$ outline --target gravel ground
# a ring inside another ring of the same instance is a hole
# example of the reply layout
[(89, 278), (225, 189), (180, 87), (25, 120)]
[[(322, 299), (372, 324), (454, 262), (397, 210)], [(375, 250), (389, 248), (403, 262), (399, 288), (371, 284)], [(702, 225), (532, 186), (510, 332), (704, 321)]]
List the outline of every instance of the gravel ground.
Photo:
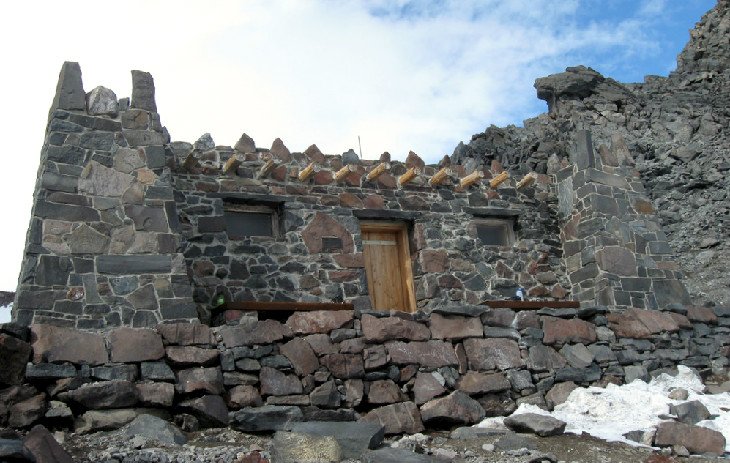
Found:
[[(526, 439), (534, 444), (534, 449), (519, 448), (519, 443), (510, 450), (495, 448), (501, 436), (487, 436), (471, 439), (451, 439), (448, 432), (443, 431), (399, 438), (388, 438), (384, 445), (392, 445), (406, 448), (434, 456), (434, 461), (447, 461), (467, 463), (497, 462), (514, 463), (540, 462), (633, 463), (637, 462), (656, 463), (685, 462), (689, 463), (710, 462), (726, 462), (725, 458), (694, 456), (688, 458), (670, 457), (650, 448), (633, 447), (625, 444), (605, 442), (587, 435), (579, 436), (567, 434), (559, 436), (541, 438), (535, 436), (517, 435), (517, 439)], [(136, 462), (183, 463), (211, 462), (230, 463), (251, 463), (260, 461), (250, 454), (258, 452), (263, 458), (270, 459), (272, 442), (270, 434), (253, 435), (226, 429), (209, 429), (188, 434), (189, 442), (184, 445), (161, 445), (157, 442), (137, 437), (129, 439), (116, 432), (100, 432), (83, 435), (72, 434), (56, 435), (57, 439), (62, 439), (64, 448), (79, 462), (126, 463)], [(345, 460), (350, 463), (357, 460)]]

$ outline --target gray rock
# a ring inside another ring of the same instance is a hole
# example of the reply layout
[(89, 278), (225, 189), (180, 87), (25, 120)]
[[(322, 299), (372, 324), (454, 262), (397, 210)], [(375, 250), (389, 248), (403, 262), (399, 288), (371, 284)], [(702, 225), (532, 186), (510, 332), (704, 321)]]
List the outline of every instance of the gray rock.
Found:
[(242, 153), (256, 153), (256, 148), (255, 143), (253, 139), (245, 133), (243, 133), (237, 143), (235, 144), (234, 149)]
[(91, 410), (84, 413), (76, 419), (74, 426), (75, 432), (80, 434), (99, 431), (118, 429), (130, 422), (138, 415), (137, 411), (130, 409), (120, 409), (118, 410)]
[(155, 99), (155, 93), (154, 80), (150, 73), (136, 70), (132, 70), (132, 87), (131, 107), (148, 111), (157, 112), (157, 109)]
[(295, 423), (291, 425), (291, 431), (305, 434), (321, 436), (332, 436), (338, 443), (342, 453), (342, 458), (347, 459), (358, 459), (362, 453), (370, 449), (375, 449), (381, 445), (384, 437), (384, 428), (379, 424), (363, 422), (311, 422)]
[(364, 454), (361, 459), (362, 463), (435, 463), (435, 459), (426, 455), (416, 453), (406, 449), (394, 448), (390, 447), (386, 447), (381, 449), (369, 451)]
[(477, 401), (471, 398), (463, 392), (459, 391), (455, 391), (445, 397), (432, 400), (428, 402), (421, 407), (421, 416), (424, 422), (435, 421), (441, 422), (473, 424), (482, 420), (485, 415), (485, 411)]
[(25, 456), (23, 452), (23, 441), (18, 439), (10, 439), (0, 438), (0, 459), (3, 461), (24, 461), (26, 460)]
[(24, 456), (30, 460), (39, 463), (74, 463), (73, 459), (61, 446), (54, 438), (52, 434), (43, 426), (37, 425), (26, 435), (23, 441), (24, 449)]
[(299, 407), (293, 406), (283, 406), (265, 405), (260, 407), (247, 407), (237, 411), (229, 413), (230, 425), (234, 428), (244, 432), (272, 431), (289, 429), (291, 423), (303, 420), (303, 414)]
[(78, 388), (69, 392), (68, 397), (73, 401), (89, 409), (103, 409), (128, 407), (136, 404), (138, 400), (135, 388), (133, 382), (122, 380), (116, 380), (114, 381), (107, 381), (85, 384)]
[(678, 420), (686, 424), (695, 424), (700, 421), (709, 419), (711, 415), (707, 408), (699, 401), (692, 401), (683, 403), (676, 405), (670, 405), (669, 409), (670, 413), (675, 414), (678, 418)]
[(507, 427), (516, 432), (530, 432), (543, 437), (563, 434), (566, 426), (565, 422), (549, 416), (531, 413), (515, 415), (505, 418), (504, 423)]
[(537, 449), (537, 442), (535, 438), (528, 436), (519, 435), (512, 432), (509, 432), (498, 439), (494, 444), (496, 449), (503, 451), (509, 451), (522, 449), (535, 450)]
[(215, 148), (215, 143), (211, 137), (210, 133), (206, 133), (201, 135), (198, 140), (194, 144), (194, 149), (199, 151), (203, 151), (203, 152), (211, 150)]
[(483, 428), (473, 427), (459, 427), (453, 430), (450, 435), (451, 439), (463, 440), (478, 439), (482, 439), (486, 437), (493, 437), (506, 435), (507, 431), (501, 429)]
[(166, 444), (176, 444), (180, 445), (184, 444), (188, 441), (185, 436), (179, 428), (173, 424), (153, 415), (145, 414), (140, 414), (120, 430), (122, 434), (129, 437), (140, 436)]
[(353, 164), (358, 164), (360, 161), (360, 159), (356, 152), (352, 149), (347, 150), (349, 151), (343, 153), (342, 156), (342, 162), (344, 165)]
[(55, 95), (51, 108), (51, 113), (54, 109), (77, 110), (83, 110), (85, 107), (85, 93), (83, 88), (81, 70), (79, 64), (75, 62), (64, 62), (61, 69)]
[(106, 115), (115, 117), (118, 112), (117, 95), (111, 90), (102, 86), (98, 86), (89, 92), (86, 99), (87, 101), (87, 113), (93, 116), (102, 115)]
[(206, 395), (201, 397), (182, 402), (178, 405), (185, 411), (191, 414), (197, 418), (202, 425), (210, 427), (224, 427), (228, 425), (229, 418), (228, 411), (225, 402), (221, 396), (217, 395)]
[(590, 366), (594, 359), (593, 355), (584, 344), (566, 344), (560, 351), (561, 355), (565, 358), (570, 365), (575, 368), (584, 368)]
[(293, 432), (276, 431), (272, 443), (273, 448), (272, 453), (272, 460), (283, 463), (338, 463), (342, 458), (342, 454), (338, 443), (333, 437)]

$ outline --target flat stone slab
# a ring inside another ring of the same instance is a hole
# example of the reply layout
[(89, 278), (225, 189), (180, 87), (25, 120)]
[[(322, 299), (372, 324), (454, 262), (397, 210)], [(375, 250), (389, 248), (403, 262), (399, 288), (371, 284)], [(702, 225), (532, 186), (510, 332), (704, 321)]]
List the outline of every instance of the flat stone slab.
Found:
[(336, 463), (342, 460), (341, 450), (337, 442), (333, 437), (308, 434), (296, 432), (291, 432), (277, 431), (274, 436), (273, 441), (272, 460), (281, 463)]
[(155, 416), (147, 414), (141, 414), (123, 428), (122, 433), (127, 436), (132, 437), (139, 435), (149, 439), (169, 444), (175, 444), (182, 445), (188, 441), (182, 432), (178, 427), (171, 423)]
[(404, 449), (388, 447), (367, 452), (361, 458), (362, 463), (433, 463), (437, 460), (429, 456), (417, 453)]
[(525, 413), (527, 414), (514, 415), (504, 419), (504, 424), (510, 429), (517, 432), (528, 432), (543, 437), (563, 434), (566, 426), (565, 422), (549, 416), (532, 413)]
[(384, 429), (382, 425), (376, 423), (360, 422), (319, 422), (311, 421), (305, 422), (295, 423), (291, 425), (291, 431), (299, 433), (321, 436), (330, 436), (334, 438), (339, 445), (342, 452), (342, 458), (347, 459), (357, 459), (365, 452), (369, 449), (375, 449), (381, 445), (384, 437)]
[(296, 406), (287, 406), (266, 405), (259, 407), (247, 407), (235, 412), (229, 413), (230, 425), (234, 428), (245, 432), (268, 431), (276, 431), (289, 429), (292, 423), (302, 421), (303, 417), (301, 409)]
[(659, 424), (654, 440), (654, 445), (662, 447), (665, 446), (683, 446), (690, 452), (695, 454), (708, 453), (719, 455), (724, 454), (725, 442), (725, 438), (721, 433), (707, 428), (676, 422), (663, 422)]

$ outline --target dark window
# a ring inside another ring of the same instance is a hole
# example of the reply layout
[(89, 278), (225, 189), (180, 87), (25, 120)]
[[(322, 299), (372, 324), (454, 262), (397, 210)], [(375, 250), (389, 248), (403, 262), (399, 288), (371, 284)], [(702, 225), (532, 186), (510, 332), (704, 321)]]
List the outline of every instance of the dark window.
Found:
[(490, 219), (488, 220), (480, 220), (475, 223), (477, 236), (483, 245), (494, 246), (510, 246), (514, 241), (514, 234), (511, 221), (495, 219)]
[(234, 204), (226, 204), (224, 216), (225, 217), (227, 234), (230, 239), (240, 239), (253, 236), (267, 236), (274, 237), (278, 236), (278, 214), (276, 210), (267, 206), (261, 206)]

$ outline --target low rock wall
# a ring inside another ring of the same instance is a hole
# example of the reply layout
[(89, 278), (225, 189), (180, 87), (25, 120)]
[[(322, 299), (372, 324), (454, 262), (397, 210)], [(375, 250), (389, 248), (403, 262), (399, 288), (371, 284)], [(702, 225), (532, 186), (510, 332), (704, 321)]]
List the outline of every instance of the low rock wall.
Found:
[(26, 428), (38, 423), (82, 432), (123, 426), (144, 408), (177, 420), (185, 428), (230, 425), (244, 431), (261, 431), (285, 428), (292, 421), (313, 420), (342, 421), (361, 420), (382, 423), (386, 433), (411, 433), (451, 424), (475, 423), (487, 416), (508, 415), (522, 402), (550, 408), (561, 401), (576, 385), (599, 385), (649, 377), (652, 372), (682, 364), (702, 369), (725, 367), (730, 353), (730, 308), (694, 308), (663, 312), (635, 309), (613, 314), (600, 307), (519, 311), (462, 305), (421, 314), (338, 311), (296, 312), (284, 323), (243, 316), (239, 324), (213, 328), (199, 324), (161, 324), (154, 329), (120, 328), (102, 333), (38, 324), (26, 329), (13, 324), (0, 325), (0, 427)]

